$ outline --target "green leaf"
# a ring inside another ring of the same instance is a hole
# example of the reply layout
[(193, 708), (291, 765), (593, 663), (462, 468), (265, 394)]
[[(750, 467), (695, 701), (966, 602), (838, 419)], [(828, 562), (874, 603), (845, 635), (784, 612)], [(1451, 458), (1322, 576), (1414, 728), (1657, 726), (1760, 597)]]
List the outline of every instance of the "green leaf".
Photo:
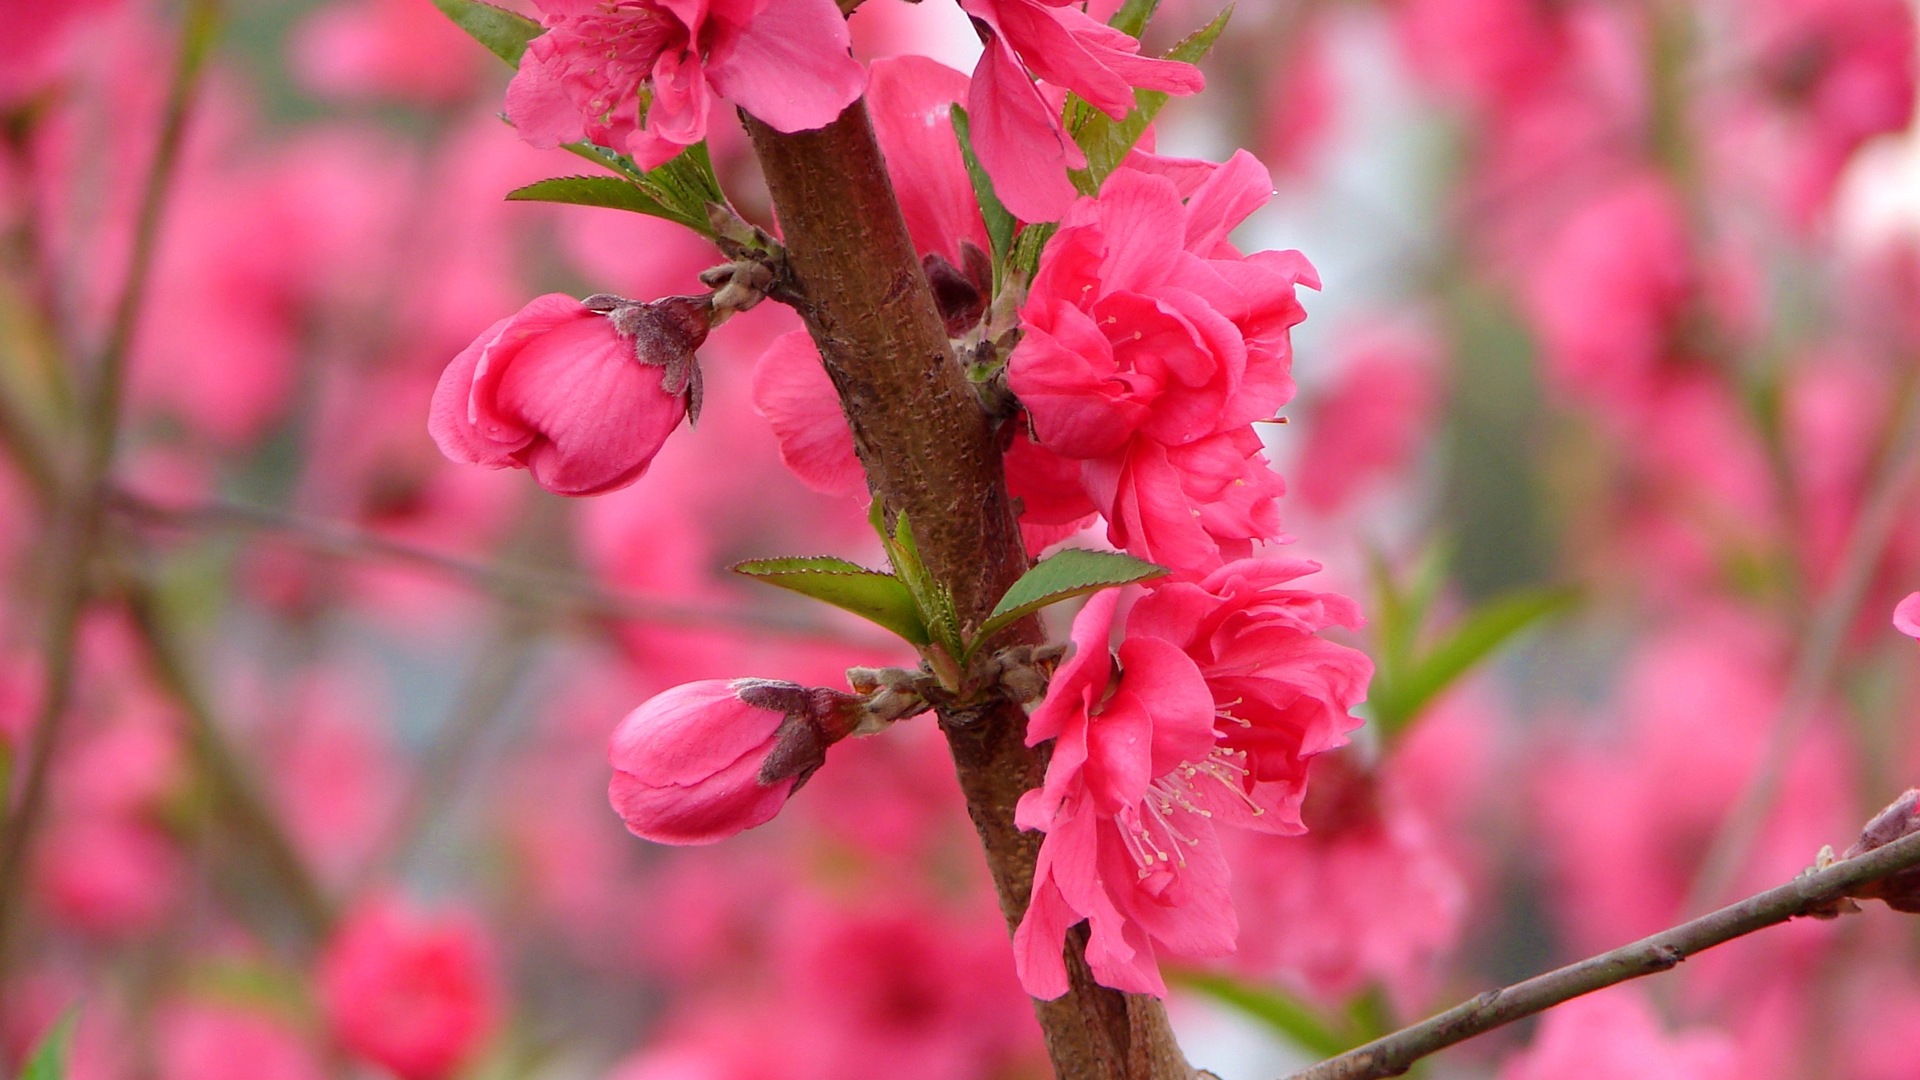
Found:
[(882, 501), (875, 498), (869, 509), (870, 522), (885, 547), (894, 574), (908, 591), (918, 611), (930, 642), (939, 645), (952, 660), (962, 656), (957, 615), (950, 592), (930, 575), (920, 558), (907, 514), (899, 513), (889, 531)]
[(539, 22), (514, 12), (477, 0), (433, 0), (434, 4), (459, 28), (509, 64), (517, 67), (529, 41), (546, 31)]
[(952, 124), (990, 241), (996, 278), (1000, 277), (1012, 250), (1016, 220), (997, 197), (990, 178), (977, 159), (971, 142), (969, 118), (964, 108), (956, 104), (951, 107)]
[(1579, 603), (1581, 596), (1577, 588), (1563, 587), (1516, 590), (1486, 602), (1455, 624), (1444, 639), (1382, 685), (1377, 679), (1368, 697), (1383, 738), (1390, 738), (1406, 728), (1418, 714), (1457, 679), (1529, 627), (1570, 610)]
[(19, 1080), (65, 1080), (67, 1073), (67, 1056), (78, 1018), (78, 1006), (67, 1010), (44, 1035), (36, 1049), (32, 1052), (19, 1075)]
[(566, 176), (539, 181), (510, 191), (505, 197), (508, 201), (535, 201), (618, 209), (680, 221), (681, 217), (629, 181), (614, 176)]
[(972, 645), (977, 646), (1010, 624), (1049, 605), (1083, 594), (1164, 576), (1168, 573), (1166, 568), (1120, 553), (1073, 549), (1060, 551), (1036, 564), (1007, 590), (976, 635)]
[(898, 578), (837, 558), (821, 556), (750, 560), (734, 565), (732, 571), (817, 599), (859, 615), (918, 646), (928, 644), (928, 633), (912, 594)]
[(1357, 1034), (1330, 1022), (1309, 1006), (1282, 991), (1252, 984), (1224, 974), (1184, 970), (1169, 972), (1173, 982), (1235, 1009), (1259, 1022), (1321, 1059), (1332, 1057), (1361, 1044)]
[[(1097, 194), (1103, 181), (1124, 159), (1169, 98), (1167, 92), (1135, 90), (1136, 107), (1123, 120), (1115, 121), (1078, 97), (1070, 97), (1066, 113), (1067, 127), (1088, 158), (1088, 168), (1070, 173), (1078, 190), (1087, 195)], [(1234, 8), (1230, 5), (1209, 23), (1179, 43), (1166, 54), (1166, 59), (1195, 64), (1205, 57), (1229, 21)]]
[(1159, 5), (1160, 0), (1127, 0), (1110, 20), (1109, 25), (1137, 39), (1144, 30), (1151, 17)]

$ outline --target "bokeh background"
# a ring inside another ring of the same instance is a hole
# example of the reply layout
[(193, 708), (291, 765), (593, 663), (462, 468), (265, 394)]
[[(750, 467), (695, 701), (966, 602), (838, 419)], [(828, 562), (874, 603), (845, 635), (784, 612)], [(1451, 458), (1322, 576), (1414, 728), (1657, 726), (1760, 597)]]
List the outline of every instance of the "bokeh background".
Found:
[[(659, 849), (628, 836), (606, 804), (605, 737), (645, 696), (684, 680), (752, 675), (838, 686), (845, 667), (910, 659), (871, 627), (726, 573), (738, 559), (814, 552), (879, 562), (862, 506), (808, 490), (787, 471), (750, 391), (759, 351), (798, 321), (769, 303), (717, 330), (704, 348), (707, 409), (629, 490), (577, 502), (442, 458), (425, 432), (426, 405), (442, 366), (481, 330), (544, 291), (684, 294), (719, 256), (675, 225), (607, 210), (503, 201), (506, 191), (585, 164), (524, 146), (498, 116), (509, 70), (422, 0), (248, 0), (226, 4), (193, 100), (129, 347), (126, 401), (56, 754), (31, 841), (0, 878), (0, 1067), (12, 1069), (76, 1002), (73, 1079), (1022, 1080), (1048, 1072), (942, 744), (926, 720), (844, 746), (775, 823), (711, 849)], [(1625, 941), (1791, 876), (1920, 777), (1920, 650), (1887, 624), (1894, 601), (1920, 584), (1920, 140), (1914, 139), (1915, 11), (1905, 0), (1244, 0), (1208, 62), (1208, 92), (1167, 106), (1158, 152), (1220, 159), (1244, 145), (1273, 168), (1279, 192), (1237, 237), (1243, 248), (1301, 248), (1325, 279), (1296, 338), (1299, 397), (1263, 435), (1290, 488), (1282, 508), (1295, 545), (1370, 614), (1360, 644), (1382, 667), (1368, 730), (1315, 767), (1306, 838), (1245, 840), (1233, 852), (1241, 954), (1176, 972), (1173, 1011), (1191, 1060), (1229, 1080), (1268, 1078), (1484, 988)], [(80, 444), (86, 381), (112, 343), (191, 3), (0, 0), (0, 778), (15, 829), (49, 680), (47, 632), (68, 531), (60, 485)], [(1860, 917), (1781, 928), (1440, 1057), (1429, 1076), (1913, 1079), (1920, 1071), (1920, 924), (1878, 908)], [(920, 52), (968, 70), (978, 50), (957, 7), (867, 0), (852, 20), (862, 58)], [(765, 196), (738, 125), (716, 114), (711, 152), (730, 197), (764, 222)], [(1162, 50), (1216, 13), (1198, 0), (1166, 0), (1145, 44)]]

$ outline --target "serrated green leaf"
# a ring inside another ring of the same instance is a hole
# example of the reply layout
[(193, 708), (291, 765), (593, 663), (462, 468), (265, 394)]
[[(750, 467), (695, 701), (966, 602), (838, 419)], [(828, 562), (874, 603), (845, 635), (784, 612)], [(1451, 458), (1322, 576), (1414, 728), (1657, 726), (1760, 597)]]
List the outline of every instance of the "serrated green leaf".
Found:
[(978, 160), (971, 142), (970, 121), (964, 108), (956, 104), (951, 107), (952, 124), (992, 248), (996, 292), (1013, 245), (1016, 220), (1000, 201), (994, 189), (990, 178)]
[(909, 592), (932, 643), (938, 644), (952, 659), (963, 654), (959, 638), (958, 620), (950, 592), (930, 575), (920, 558), (908, 514), (900, 513), (889, 530), (882, 501), (874, 499), (869, 510), (870, 521), (886, 550), (894, 575)]
[(1370, 705), (1383, 738), (1392, 738), (1416, 719), (1420, 712), (1462, 675), (1526, 629), (1575, 607), (1581, 598), (1578, 589), (1563, 587), (1518, 590), (1484, 603), (1453, 626), (1442, 641), (1383, 684), (1376, 680), (1369, 694)]
[(1166, 568), (1120, 553), (1066, 548), (1032, 567), (1004, 594), (969, 646), (969, 651), (1012, 623), (1047, 606), (1078, 595), (1164, 576), (1168, 573)]
[(67, 1061), (69, 1049), (78, 1018), (78, 1006), (67, 1009), (46, 1033), (28, 1059), (19, 1076), (19, 1080), (65, 1080), (67, 1073)]
[(1279, 990), (1257, 985), (1221, 973), (1179, 970), (1169, 973), (1174, 984), (1193, 990), (1230, 1007), (1259, 1022), (1320, 1059), (1335, 1056), (1361, 1044), (1357, 1034), (1331, 1022), (1305, 1003)]
[(477, 0), (433, 0), (434, 4), (459, 28), (509, 64), (517, 67), (529, 41), (546, 31), (539, 22), (514, 12)]
[(928, 633), (912, 594), (898, 578), (837, 558), (820, 556), (750, 560), (732, 566), (732, 571), (817, 599), (861, 616), (918, 646), (928, 644)]
[[(1136, 107), (1123, 119), (1116, 121), (1077, 97), (1070, 97), (1066, 115), (1068, 129), (1087, 157), (1089, 167), (1069, 173), (1077, 189), (1087, 195), (1095, 195), (1106, 178), (1123, 161), (1171, 95), (1161, 91), (1135, 90)], [(1205, 57), (1225, 28), (1233, 12), (1230, 4), (1209, 23), (1179, 43), (1165, 55), (1166, 59), (1196, 64)]]
[(629, 181), (614, 176), (565, 176), (540, 181), (509, 191), (505, 197), (508, 201), (535, 201), (590, 206), (629, 211), (679, 221), (681, 217)]

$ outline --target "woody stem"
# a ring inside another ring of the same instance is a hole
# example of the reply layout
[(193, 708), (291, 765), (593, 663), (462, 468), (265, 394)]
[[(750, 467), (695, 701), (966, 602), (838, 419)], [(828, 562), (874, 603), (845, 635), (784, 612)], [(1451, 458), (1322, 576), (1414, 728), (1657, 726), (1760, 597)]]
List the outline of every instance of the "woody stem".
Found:
[[(907, 514), (927, 570), (951, 590), (964, 633), (982, 624), (996, 601), (1029, 566), (1001, 464), (1001, 452), (990, 421), (953, 353), (917, 254), (909, 238), (864, 103), (858, 101), (824, 129), (787, 134), (745, 117), (784, 232), (789, 276), (774, 293), (801, 313), (841, 399), (871, 490), (892, 521)], [(1045, 761), (1025, 744), (1026, 715), (1018, 705), (997, 700), (973, 708), (945, 707), (939, 715), (1009, 928), (1019, 925), (1029, 900), (1040, 837), (1014, 826), (1014, 808), (1021, 794), (1039, 783)], [(1161, 1002), (1096, 985), (1082, 957), (1085, 937), (1075, 932), (1066, 945), (1071, 988), (1060, 1000), (1034, 1003), (1057, 1074), (1077, 1080), (1189, 1080), (1193, 1073), (1174, 1041)], [(998, 645), (1033, 644), (1041, 640), (1037, 623), (1029, 618), (1001, 633)]]

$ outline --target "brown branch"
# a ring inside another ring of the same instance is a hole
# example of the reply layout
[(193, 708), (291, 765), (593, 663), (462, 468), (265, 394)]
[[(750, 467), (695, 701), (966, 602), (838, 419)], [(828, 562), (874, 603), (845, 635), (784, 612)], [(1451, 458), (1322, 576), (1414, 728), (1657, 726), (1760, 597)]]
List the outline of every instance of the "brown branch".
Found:
[(112, 508), (150, 524), (182, 529), (222, 528), (271, 533), (326, 555), (343, 558), (382, 559), (429, 570), (513, 604), (627, 622), (725, 629), (747, 627), (756, 631), (871, 647), (886, 647), (892, 642), (882, 635), (851, 632), (813, 619), (787, 616), (764, 609), (690, 604), (664, 598), (610, 591), (580, 576), (473, 560), (383, 536), (345, 523), (306, 518), (266, 507), (217, 500), (173, 507), (121, 488), (112, 493)]
[(1402, 1075), (1419, 1059), (1454, 1044), (1608, 986), (1672, 969), (1693, 954), (1758, 930), (1826, 909), (1866, 885), (1920, 865), (1920, 833), (1914, 833), (1858, 856), (1806, 874), (1790, 882), (1636, 942), (1474, 998), (1422, 1022), (1295, 1073), (1285, 1080), (1369, 1080)]
[[(857, 102), (824, 129), (786, 135), (746, 117), (784, 234), (790, 276), (777, 293), (801, 313), (840, 397), (872, 490), (892, 521), (907, 514), (926, 567), (952, 591), (961, 622), (976, 627), (1028, 565), (991, 424), (955, 357), (903, 221), (863, 103)], [(1025, 714), (1008, 702), (945, 709), (939, 717), (1010, 928), (1018, 923), (1028, 903), (1040, 836), (1015, 827), (1012, 811), (1021, 793), (1038, 784), (1044, 761), (1024, 745)], [(1057, 1074), (1072, 1080), (1186, 1080), (1193, 1075), (1173, 1039), (1161, 1002), (1096, 985), (1083, 961), (1084, 937), (1074, 933), (1066, 946), (1071, 989), (1062, 999), (1035, 1004)], [(1005, 643), (1039, 641), (1038, 623), (1030, 619), (1009, 629)]]

